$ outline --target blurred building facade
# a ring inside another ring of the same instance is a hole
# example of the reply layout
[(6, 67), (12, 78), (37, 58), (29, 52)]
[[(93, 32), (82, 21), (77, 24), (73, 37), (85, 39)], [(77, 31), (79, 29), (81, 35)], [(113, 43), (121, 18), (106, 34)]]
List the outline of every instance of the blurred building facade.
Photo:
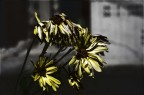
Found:
[[(1, 12), (0, 17), (1, 22), (0, 23), (0, 84), (0, 95), (12, 95), (14, 87), (16, 83), (17, 75), (19, 74), (26, 52), (26, 51), (29, 46), (33, 32), (34, 25), (37, 23), (34, 16), (34, 12), (37, 12), (41, 20), (48, 20), (54, 13), (64, 12), (73, 22), (81, 24), (84, 27), (88, 27), (92, 34), (100, 34), (104, 35), (108, 37), (111, 43), (109, 46), (109, 53), (107, 53), (105, 58), (107, 62), (107, 67), (104, 68), (102, 73), (96, 73), (95, 79), (91, 79), (87, 78), (83, 81), (85, 89), (78, 95), (107, 95), (144, 95), (143, 84), (143, 69), (142, 65), (144, 52), (144, 28), (143, 20), (144, 22), (143, 13), (143, 0), (22, 0), (0, 0), (0, 8)], [(33, 48), (30, 55), (30, 58), (35, 59), (37, 55), (39, 55), (43, 46), (39, 45), (34, 47)], [(62, 95), (74, 95), (74, 94), (70, 87), (65, 86), (63, 90), (60, 90), (63, 92)], [(51, 54), (55, 52), (57, 47), (50, 47), (48, 51)], [(27, 64), (24, 70), (31, 70), (32, 64)], [(115, 67), (114, 65), (119, 65)], [(120, 65), (125, 65), (123, 66), (118, 66)]]
[[(5, 48), (15, 47), (20, 40), (27, 40), (27, 39), (32, 37), (33, 29), (36, 22), (34, 15), (34, 11), (38, 13), (41, 20), (48, 20), (52, 15), (57, 13), (64, 12), (73, 22), (81, 24), (84, 27), (88, 27), (92, 34), (101, 34), (106, 36), (110, 39), (111, 45), (109, 46), (109, 50), (110, 52), (106, 54), (106, 59), (109, 64), (117, 64), (121, 63), (126, 64), (141, 64), (143, 61), (143, 56), (144, 46), (143, 48), (144, 41), (143, 43), (144, 37), (144, 26), (143, 21), (144, 23), (143, 12), (143, 4), (142, 0), (76, 0), (42, 0), (44, 1), (38, 0), (24, 0), (26, 1), (16, 0), (10, 1), (6, 0), (2, 0), (1, 3), (1, 10), (5, 14), (1, 15), (1, 35), (0, 39), (1, 39), (0, 47), (7, 47)], [(20, 52), (15, 50), (14, 50), (16, 52)]]
[[(92, 34), (100, 34), (104, 35), (108, 37), (111, 43), (111, 44), (109, 47), (109, 51), (111, 51), (107, 54), (106, 58), (108, 62), (109, 63), (114, 65), (117, 64), (123, 64), (121, 65), (128, 64), (133, 64), (138, 65), (142, 64), (143, 60), (143, 46), (142, 42), (144, 39), (141, 37), (144, 35), (142, 35), (144, 28), (143, 20), (144, 21), (143, 15), (141, 16), (132, 15), (128, 12), (131, 10), (128, 10), (118, 3), (122, 3), (120, 1), (116, 2), (119, 4), (103, 1), (104, 2), (100, 2), (100, 0), (94, 0), (96, 1), (91, 1), (91, 24)], [(142, 14), (143, 10), (141, 9), (138, 10), (137, 7), (132, 9), (138, 11)], [(126, 2), (123, 4), (127, 5), (132, 2), (131, 1), (131, 0), (128, 2)], [(124, 2), (124, 0), (122, 1)]]

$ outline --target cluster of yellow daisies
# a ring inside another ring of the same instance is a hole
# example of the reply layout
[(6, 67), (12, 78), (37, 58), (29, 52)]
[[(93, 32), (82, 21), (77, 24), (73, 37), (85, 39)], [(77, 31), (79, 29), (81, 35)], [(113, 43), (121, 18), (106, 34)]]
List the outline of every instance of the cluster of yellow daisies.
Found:
[[(105, 51), (107, 52), (108, 51), (108, 47), (107, 46), (109, 43), (107, 37), (100, 35), (93, 35), (89, 32), (87, 28), (82, 27), (78, 24), (74, 23), (63, 13), (56, 15), (52, 16), (48, 21), (42, 21), (38, 18), (37, 13), (35, 13), (36, 21), (37, 19), (37, 24), (34, 29), (34, 35), (38, 38), (41, 43), (45, 42), (44, 43), (50, 46), (54, 45), (58, 45), (60, 47), (72, 47), (75, 53), (70, 60), (66, 60), (67, 64), (62, 66), (66, 66), (66, 65), (70, 68), (72, 67), (73, 69), (68, 71), (68, 75), (69, 75), (68, 81), (70, 85), (78, 90), (80, 89), (81, 80), (83, 79), (83, 74), (85, 73), (89, 75), (90, 77), (94, 77), (94, 71), (101, 72), (103, 67), (106, 62), (105, 61), (102, 57), (103, 56)], [(34, 68), (33, 74), (32, 76), (34, 80), (39, 82), (40, 87), (42, 87), (44, 92), (44, 90), (48, 90), (48, 87), (52, 87), (53, 91), (57, 91), (57, 89), (61, 83), (60, 80), (52, 76), (57, 70), (62, 68), (56, 65), (57, 62), (59, 62), (55, 59), (50, 58), (45, 55), (41, 55), (43, 56), (40, 56), (36, 63), (32, 61)]]

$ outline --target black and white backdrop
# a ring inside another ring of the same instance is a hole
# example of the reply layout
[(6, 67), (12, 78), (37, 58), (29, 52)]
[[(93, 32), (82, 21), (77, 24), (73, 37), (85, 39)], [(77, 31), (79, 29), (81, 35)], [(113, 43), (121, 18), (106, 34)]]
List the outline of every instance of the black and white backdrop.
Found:
[[(92, 34), (100, 34), (104, 35), (108, 37), (111, 43), (109, 46), (109, 53), (106, 54), (105, 58), (107, 63), (102, 73), (96, 73), (94, 80), (88, 77), (83, 80), (84, 89), (80, 91), (79, 95), (144, 95), (144, 49), (144, 0), (10, 0), (1, 0), (0, 3), (0, 65), (0, 95), (12, 95), (18, 74), (20, 71), (26, 52), (26, 51), (29, 46), (32, 39), (34, 26), (36, 23), (34, 16), (34, 11), (38, 12), (42, 20), (48, 20), (52, 15), (57, 13), (64, 12), (73, 22), (81, 24), (84, 27), (88, 27)], [(39, 44), (35, 44), (30, 54), (30, 58), (35, 58), (41, 52), (42, 48)], [(62, 92), (58, 95), (75, 95), (75, 91), (70, 87), (63, 87)], [(56, 52), (57, 47), (51, 47), (47, 52), (52, 54)], [(28, 64), (25, 69), (26, 70), (31, 69), (31, 64)]]

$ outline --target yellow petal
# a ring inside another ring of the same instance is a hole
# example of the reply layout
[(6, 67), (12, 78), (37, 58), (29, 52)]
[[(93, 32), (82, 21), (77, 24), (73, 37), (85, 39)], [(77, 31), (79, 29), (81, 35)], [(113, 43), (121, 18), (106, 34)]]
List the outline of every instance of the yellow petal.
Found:
[(71, 60), (69, 61), (69, 65), (73, 64), (76, 60), (76, 56), (73, 56)]
[(56, 87), (53, 85), (52, 86), (53, 90), (56, 91), (57, 91)]
[(105, 61), (101, 56), (97, 55), (95, 55), (97, 58), (101, 63), (105, 63)]
[(50, 80), (52, 85), (53, 90), (56, 91), (57, 91), (56, 87), (54, 82)]
[(34, 77), (34, 81), (37, 81), (40, 77), (39, 73), (38, 75), (37, 73)]
[(41, 77), (39, 80), (39, 83), (40, 87), (43, 87), (43, 81)]
[(51, 80), (57, 84), (61, 84), (61, 82), (57, 79), (51, 76), (48, 76), (50, 79)]
[(54, 27), (55, 27), (51, 22), (50, 27), (50, 33), (51, 35), (54, 31)]
[(92, 53), (88, 53), (88, 56), (95, 59), (99, 60), (101, 63), (105, 63), (105, 60), (99, 55)]
[(64, 23), (62, 23), (63, 29), (68, 35), (72, 33), (71, 32), (67, 24), (66, 26)]
[(47, 80), (46, 78), (46, 82), (50, 87), (52, 85), (49, 79), (49, 76), (47, 74), (46, 76)]
[(64, 31), (64, 29), (62, 25), (60, 25), (58, 26), (62, 34), (66, 34)]
[(45, 89), (47, 88), (43, 86), (43, 91), (47, 90)]
[(80, 78), (82, 78), (82, 74), (81, 65), (80, 63), (78, 69), (78, 74)]
[(35, 26), (34, 31), (34, 35), (37, 35), (38, 33), (37, 26)]
[(41, 22), (37, 15), (37, 12), (35, 12), (35, 16), (38, 23), (40, 23)]
[(91, 53), (97, 53), (107, 51), (109, 49), (105, 46), (106, 47), (99, 47), (101, 46), (98, 47), (92, 51), (88, 52)]
[(55, 83), (54, 82), (55, 87), (59, 88), (57, 87), (60, 87)]
[(38, 29), (37, 32), (38, 30), (38, 35), (41, 40), (42, 38), (42, 31), (40, 27), (38, 25)]
[(102, 71), (100, 67), (100, 66), (97, 61), (96, 61), (91, 58), (88, 59), (92, 66), (97, 72), (101, 72)]
[(57, 71), (57, 67), (55, 66), (50, 67), (46, 68), (46, 71), (53, 71), (53, 72)]
[(46, 78), (44, 77), (42, 77), (43, 85), (44, 87), (46, 84)]
[(71, 86), (72, 86), (72, 82), (71, 79), (68, 79), (68, 81), (70, 85)]
[(86, 73), (90, 74), (91, 73), (88, 67), (87, 67), (83, 69), (87, 72)]

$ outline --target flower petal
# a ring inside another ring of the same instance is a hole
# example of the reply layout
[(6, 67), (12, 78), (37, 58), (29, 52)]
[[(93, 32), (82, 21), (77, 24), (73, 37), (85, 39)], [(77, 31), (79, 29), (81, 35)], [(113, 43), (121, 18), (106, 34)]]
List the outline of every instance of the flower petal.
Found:
[(34, 81), (37, 81), (40, 77), (39, 73), (38, 75), (37, 73), (34, 77), (33, 75)]
[(57, 84), (61, 84), (61, 82), (57, 79), (51, 76), (48, 76), (50, 79), (51, 80)]
[(69, 65), (73, 64), (73, 62), (74, 64), (76, 60), (76, 56), (73, 56), (69, 62)]
[(93, 60), (94, 59), (90, 58), (88, 60), (91, 64), (92, 66), (97, 72), (101, 72), (102, 71), (100, 67), (100, 66), (97, 61)]

